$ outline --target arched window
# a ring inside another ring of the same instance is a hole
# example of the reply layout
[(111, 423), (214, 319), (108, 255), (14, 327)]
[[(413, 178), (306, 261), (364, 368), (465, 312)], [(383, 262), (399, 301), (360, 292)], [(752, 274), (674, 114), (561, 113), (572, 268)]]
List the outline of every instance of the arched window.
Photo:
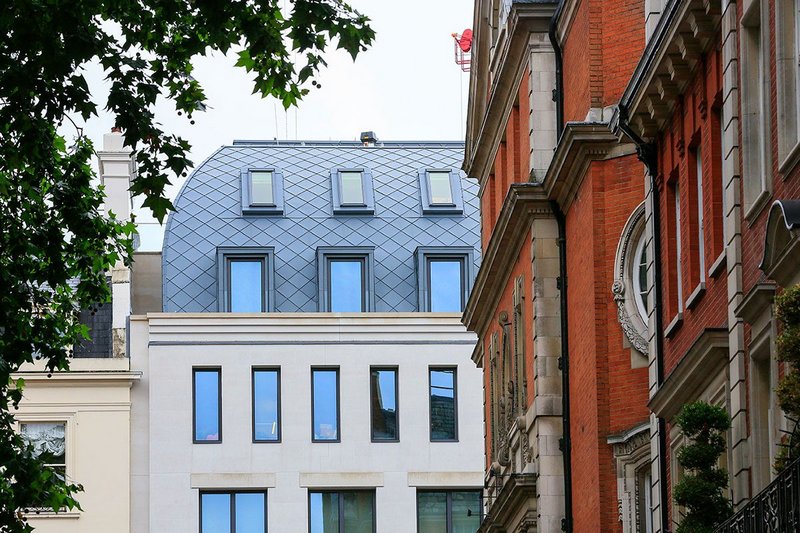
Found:
[(649, 279), (647, 254), (648, 250), (645, 228), (644, 203), (641, 203), (633, 212), (624, 226), (617, 249), (615, 265), (615, 278), (612, 288), (613, 297), (617, 305), (617, 316), (626, 337), (631, 346), (644, 355), (648, 354), (647, 334)]

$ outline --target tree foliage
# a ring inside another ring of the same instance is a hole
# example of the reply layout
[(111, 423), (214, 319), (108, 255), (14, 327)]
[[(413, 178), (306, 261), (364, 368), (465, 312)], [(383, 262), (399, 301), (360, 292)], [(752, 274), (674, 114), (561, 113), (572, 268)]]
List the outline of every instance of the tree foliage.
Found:
[(776, 298), (775, 306), (776, 316), (781, 325), (781, 332), (777, 340), (777, 359), (782, 362), (787, 363), (784, 368), (784, 374), (778, 385), (776, 391), (781, 409), (785, 412), (793, 426), (793, 430), (784, 435), (780, 442), (781, 448), (775, 460), (774, 469), (779, 472), (800, 456), (800, 428), (797, 423), (800, 419), (800, 354), (800, 284), (782, 291)]
[(68, 369), (72, 344), (89, 333), (78, 321), (78, 310), (111, 298), (105, 275), (117, 262), (130, 263), (134, 225), (102, 211), (103, 193), (93, 186), (93, 146), (76, 125), (74, 137), (68, 140), (59, 132), (77, 118), (87, 120), (99, 111), (83, 71), (91, 62), (101, 65), (110, 84), (109, 97), (102, 105), (114, 116), (128, 146), (133, 148), (139, 170), (130, 188), (161, 221), (172, 206), (163, 193), (170, 180), (187, 173), (189, 145), (185, 140), (162, 129), (153, 111), (157, 98), (168, 98), (188, 120), (206, 105), (203, 87), (192, 76), (192, 59), (212, 51), (239, 53), (237, 65), (254, 74), (254, 93), (277, 98), (287, 107), (298, 103), (325, 63), (322, 53), (334, 44), (354, 57), (375, 38), (368, 19), (340, 0), (291, 0), (285, 12), (281, 0), (82, 0), (74, 3), (55, 0), (15, 0), (0, 3), (0, 270), (0, 494), (0, 532), (31, 531), (21, 510), (33, 505), (62, 509), (76, 506), (75, 494), (81, 487), (65, 482), (15, 433), (11, 411), (21, 400), (23, 381), (12, 382), (12, 374), (24, 363), (43, 358), (49, 371)]
[(718, 467), (719, 456), (727, 449), (725, 435), (730, 426), (730, 417), (724, 409), (701, 401), (685, 404), (675, 420), (689, 442), (677, 452), (677, 460), (685, 472), (673, 489), (673, 498), (676, 503), (687, 508), (687, 513), (676, 529), (676, 533), (712, 533), (715, 526), (719, 525), (732, 514), (732, 504), (723, 492), (728, 484), (728, 472)]

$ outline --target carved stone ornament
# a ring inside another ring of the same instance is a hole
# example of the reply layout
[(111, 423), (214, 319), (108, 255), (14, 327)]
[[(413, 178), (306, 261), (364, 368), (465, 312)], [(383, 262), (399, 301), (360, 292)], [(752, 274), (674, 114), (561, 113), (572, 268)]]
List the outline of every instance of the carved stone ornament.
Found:
[(615, 263), (615, 279), (612, 285), (611, 291), (617, 307), (617, 318), (627, 339), (634, 348), (644, 355), (648, 355), (647, 326), (637, 307), (633, 278), (637, 264), (636, 250), (640, 239), (644, 237), (645, 223), (645, 210), (643, 202), (632, 213), (625, 225), (617, 249)]

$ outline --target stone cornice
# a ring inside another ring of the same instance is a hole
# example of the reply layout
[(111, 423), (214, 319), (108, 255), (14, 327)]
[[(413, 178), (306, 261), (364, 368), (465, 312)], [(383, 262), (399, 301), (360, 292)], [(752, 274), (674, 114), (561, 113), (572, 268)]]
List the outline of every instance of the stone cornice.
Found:
[(685, 403), (695, 400), (702, 391), (706, 387), (724, 370), (728, 360), (728, 331), (724, 328), (707, 328), (700, 335), (651, 399), (649, 405), (651, 411), (669, 421), (674, 417)]
[(775, 283), (758, 283), (744, 297), (734, 311), (736, 316), (741, 318), (746, 322), (751, 325), (756, 321), (773, 302), (776, 288)]
[(462, 320), (468, 329), (482, 335), (487, 327), (497, 303), (502, 295), (504, 285), (507, 281), (524, 238), (529, 237), (529, 226), (535, 217), (553, 217), (551, 206), (541, 185), (527, 184), (512, 184), (500, 212), (497, 222), (483, 256), (482, 263), (464, 312)]
[(673, 112), (677, 99), (686, 89), (704, 54), (714, 42), (713, 36), (719, 27), (720, 19), (719, 3), (712, 0), (669, 0), (665, 5), (653, 34), (646, 45), (641, 58), (622, 97), (620, 102), (629, 112), (631, 124), (640, 136), (652, 139), (660, 129), (665, 127)]
[[(478, 532), (483, 533), (515, 532), (520, 531), (536, 531), (536, 518), (537, 474), (524, 474), (516, 473), (503, 480), (503, 486), (488, 511)], [(517, 525), (521, 529), (516, 529)]]
[[(507, 23), (507, 35), (502, 44), (503, 48), (494, 52), (501, 55), (496, 61), (497, 67), (490, 91), (485, 113), (480, 117), (476, 117), (477, 110), (483, 108), (479, 99), (485, 99), (484, 88), (479, 84), (470, 84), (469, 107), (470, 123), (477, 119), (480, 123), (475, 137), (467, 140), (463, 169), (469, 177), (477, 178), (482, 189), (493, 165), (494, 159), (504, 132), (504, 128), (511, 110), (524, 70), (528, 63), (527, 55), (530, 33), (547, 33), (549, 24), (556, 7), (557, 2), (539, 3), (514, 2)], [(488, 64), (478, 68), (489, 68)], [(474, 124), (468, 128), (472, 131)]]
[(566, 212), (582, 181), (591, 162), (635, 153), (635, 146), (631, 144), (620, 144), (618, 139), (609, 128), (607, 123), (570, 122), (566, 124), (543, 182), (548, 197), (558, 203), (562, 210)]

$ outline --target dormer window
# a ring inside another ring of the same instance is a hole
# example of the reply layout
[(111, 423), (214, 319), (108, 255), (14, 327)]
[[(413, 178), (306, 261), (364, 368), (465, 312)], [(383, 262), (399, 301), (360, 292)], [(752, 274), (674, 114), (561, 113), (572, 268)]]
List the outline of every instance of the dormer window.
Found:
[(365, 168), (339, 168), (331, 170), (331, 182), (333, 201), (333, 214), (370, 215), (374, 213), (374, 200), (372, 180), (372, 176), (369, 170)]
[(435, 171), (428, 173), (428, 177), (430, 192), (431, 205), (437, 206), (440, 205), (453, 205), (453, 198), (449, 172)]
[(463, 213), (463, 206), (460, 175), (458, 171), (451, 169), (423, 169), (418, 172), (422, 203), (423, 214), (441, 214), (450, 215)]
[(241, 206), (243, 215), (283, 215), (283, 174), (278, 168), (246, 168), (241, 170)]

